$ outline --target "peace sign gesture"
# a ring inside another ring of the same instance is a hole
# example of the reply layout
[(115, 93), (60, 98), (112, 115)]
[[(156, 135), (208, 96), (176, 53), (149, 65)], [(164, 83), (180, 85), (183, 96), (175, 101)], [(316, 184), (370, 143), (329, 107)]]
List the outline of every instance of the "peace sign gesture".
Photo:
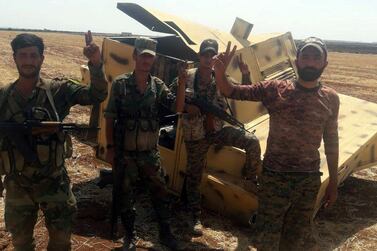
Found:
[(226, 51), (219, 54), (213, 57), (213, 67), (215, 71), (216, 72), (221, 73), (225, 72), (236, 51), (237, 47), (238, 46), (233, 46), (232, 50), (230, 50), (231, 46), (231, 42), (229, 41), (227, 45)]

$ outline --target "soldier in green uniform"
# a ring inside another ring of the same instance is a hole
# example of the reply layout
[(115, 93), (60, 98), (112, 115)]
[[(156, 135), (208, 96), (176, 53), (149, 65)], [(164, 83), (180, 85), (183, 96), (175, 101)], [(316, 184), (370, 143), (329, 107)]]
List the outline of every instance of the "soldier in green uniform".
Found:
[[(259, 141), (254, 134), (245, 131), (231, 126), (224, 126), (224, 121), (211, 114), (206, 114), (193, 104), (187, 102), (184, 106), (183, 125), (184, 138), (187, 154), (187, 175), (185, 184), (186, 188), (188, 205), (191, 212), (190, 229), (192, 234), (200, 237), (203, 233), (200, 217), (201, 213), (201, 202), (200, 185), (206, 163), (206, 158), (208, 150), (211, 145), (226, 146), (233, 146), (245, 150), (246, 158), (243, 170), (243, 175), (248, 181), (248, 188), (256, 193), (256, 174), (261, 165), (261, 161), (260, 157), (261, 153)], [(201, 43), (198, 55), (199, 59), (199, 67), (187, 70), (184, 83), (186, 95), (190, 98), (198, 98), (211, 104), (224, 111), (228, 108), (225, 98), (220, 92), (216, 86), (216, 82), (211, 63), (214, 56), (218, 54), (218, 44), (216, 40), (210, 39), (206, 39)], [(239, 63), (243, 81), (246, 85), (249, 81), (249, 72), (247, 66), (240, 56)], [(177, 85), (178, 80), (182, 78), (173, 81), (171, 88), (173, 92)]]
[[(6, 229), (11, 233), (14, 249), (22, 251), (34, 250), (35, 246), (33, 235), (33, 230), (36, 223), (39, 209), (44, 213), (46, 224), (49, 234), (48, 250), (71, 250), (71, 238), (73, 216), (76, 210), (76, 201), (71, 189), (70, 181), (65, 166), (65, 144), (67, 136), (64, 132), (59, 132), (31, 135), (24, 131), (24, 135), (14, 135), (2, 131), (0, 135), (1, 162), (0, 175), (5, 175), (4, 186), (6, 191), (5, 202), (5, 219)], [(65, 78), (57, 78), (50, 80), (40, 78), (40, 71), (44, 58), (44, 44), (42, 38), (32, 34), (24, 33), (16, 36), (11, 43), (13, 51), (13, 57), (18, 70), (19, 76), (16, 81), (0, 89), (0, 122), (22, 123), (28, 120), (53, 121), (62, 121), (67, 115), (71, 107), (76, 104), (89, 105), (102, 102), (107, 97), (107, 85), (102, 69), (101, 53), (98, 46), (91, 41), (91, 34), (87, 34), (88, 43), (84, 50), (84, 54), (89, 60), (89, 67), (91, 75), (91, 84), (87, 87)], [(22, 137), (27, 144), (32, 155), (25, 155), (19, 151), (20, 145), (15, 142), (15, 137)]]
[[(141, 180), (151, 196), (153, 206), (156, 212), (160, 228), (159, 235), (161, 243), (175, 250), (180, 248), (180, 244), (171, 233), (169, 225), (169, 213), (166, 184), (162, 174), (160, 163), (160, 155), (157, 148), (159, 133), (159, 116), (162, 106), (171, 110), (177, 110), (180, 103), (183, 107), (183, 99), (177, 100), (162, 81), (150, 73), (155, 58), (157, 41), (147, 38), (138, 38), (135, 42), (135, 49), (133, 55), (135, 67), (133, 72), (118, 76), (113, 82), (109, 102), (105, 113), (106, 121), (107, 161), (113, 164), (114, 156), (114, 144), (120, 143), (113, 140), (125, 138), (122, 146), (125, 163), (125, 171), (122, 186), (121, 204), (122, 208), (120, 214), (122, 223), (125, 229), (124, 250), (136, 250), (134, 223), (135, 219), (134, 196), (134, 190), (137, 180)], [(121, 119), (126, 134), (114, 137), (114, 122), (118, 123)]]

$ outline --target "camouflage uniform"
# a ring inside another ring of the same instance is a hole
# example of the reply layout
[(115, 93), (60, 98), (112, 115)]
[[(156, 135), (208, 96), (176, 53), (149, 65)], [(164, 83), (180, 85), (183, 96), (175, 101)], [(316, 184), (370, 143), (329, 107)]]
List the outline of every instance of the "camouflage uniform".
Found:
[[(184, 114), (183, 121), (184, 133), (184, 137), (187, 153), (187, 172), (186, 187), (188, 204), (194, 215), (197, 216), (201, 214), (200, 200), (200, 185), (204, 168), (206, 164), (206, 155), (210, 146), (214, 144), (221, 146), (233, 146), (245, 150), (246, 154), (245, 169), (249, 177), (256, 177), (256, 173), (261, 164), (260, 156), (261, 152), (258, 140), (255, 135), (240, 129), (228, 126), (224, 126), (224, 122), (218, 118), (207, 114), (201, 114), (197, 116), (192, 116), (188, 114)], [(199, 84), (199, 75), (197, 69), (190, 69), (188, 72), (188, 80), (186, 84), (186, 96), (197, 97), (205, 100), (223, 110), (227, 108), (225, 99), (217, 89), (214, 76), (212, 76), (210, 83), (205, 86)], [(177, 84), (177, 79), (172, 84), (172, 90), (175, 91)]]
[(259, 189), (258, 193), (259, 205), (256, 227), (260, 232), (256, 242), (258, 250), (310, 250), (316, 246), (316, 241), (312, 234), (312, 219), (317, 195), (321, 184), (320, 173), (312, 173), (308, 174), (302, 173), (287, 173), (275, 172), (264, 169), (262, 175), (259, 176)]
[(337, 120), (339, 108), (339, 99), (335, 91), (321, 84), (316, 88), (308, 89), (301, 86), (298, 82), (273, 80), (275, 81), (265, 81), (248, 86), (234, 86), (234, 90), (230, 97), (234, 99), (257, 101), (261, 101), (268, 111), (270, 116), (270, 127), (265, 156), (263, 162), (263, 171), (259, 179), (261, 189), (258, 194), (259, 206), (256, 224), (259, 234), (257, 242), (258, 250), (308, 250), (316, 246), (315, 239), (312, 234), (312, 227), (311, 223), (318, 191), (321, 183), (319, 147), (323, 138), (326, 155), (337, 153), (339, 148), (338, 143), (338, 127)]
[[(36, 223), (39, 208), (43, 211), (47, 228), (49, 232), (48, 250), (70, 250), (70, 240), (73, 217), (76, 210), (76, 201), (71, 189), (70, 181), (64, 164), (65, 152), (65, 140), (68, 136), (61, 132), (50, 135), (33, 136), (31, 139), (24, 136), (32, 144), (32, 149), (38, 156), (36, 161), (30, 162), (20, 153), (12, 139), (12, 135), (2, 133), (0, 137), (1, 157), (3, 165), (0, 169), (0, 175), (5, 174), (5, 187), (6, 191), (5, 204), (5, 222), (7, 230), (12, 234), (12, 239), (15, 250), (34, 250), (35, 246), (33, 235), (33, 230)], [(66, 79), (58, 79), (48, 80), (40, 79), (35, 88), (31, 97), (27, 100), (15, 89), (15, 83), (0, 89), (0, 122), (16, 122), (21, 123), (28, 119), (35, 119), (47, 121), (60, 121), (64, 119), (74, 104), (87, 105), (103, 101), (107, 95), (107, 86), (102, 70), (90, 66), (92, 84), (88, 87), (80, 85), (73, 81)]]
[(134, 73), (128, 73), (120, 76), (113, 81), (110, 99), (104, 117), (118, 119), (124, 119), (123, 123), (125, 126), (124, 144), (126, 167), (124, 179), (122, 186), (122, 216), (130, 218), (133, 222), (135, 213), (134, 204), (134, 190), (137, 180), (141, 180), (151, 196), (152, 202), (160, 222), (167, 222), (169, 218), (169, 214), (167, 196), (167, 189), (160, 163), (160, 156), (157, 148), (159, 133), (159, 115), (163, 107), (171, 110), (175, 110), (175, 98), (161, 80), (153, 76), (149, 76), (148, 87), (143, 95), (138, 92)]

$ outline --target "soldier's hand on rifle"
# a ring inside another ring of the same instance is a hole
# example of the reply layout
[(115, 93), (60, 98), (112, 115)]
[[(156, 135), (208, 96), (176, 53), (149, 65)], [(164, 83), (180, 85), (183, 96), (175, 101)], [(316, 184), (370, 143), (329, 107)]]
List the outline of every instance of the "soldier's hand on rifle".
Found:
[(102, 63), (101, 54), (99, 46), (97, 45), (93, 42), (93, 38), (90, 30), (89, 32), (85, 33), (85, 39), (86, 45), (83, 50), (83, 53), (88, 59), (95, 67), (100, 67)]
[(212, 62), (212, 63), (215, 73), (221, 74), (225, 73), (226, 69), (231, 61), (236, 51), (237, 47), (238, 46), (233, 46), (232, 50), (230, 50), (231, 46), (231, 42), (228, 42), (227, 46), (226, 51), (219, 54), (213, 57)]

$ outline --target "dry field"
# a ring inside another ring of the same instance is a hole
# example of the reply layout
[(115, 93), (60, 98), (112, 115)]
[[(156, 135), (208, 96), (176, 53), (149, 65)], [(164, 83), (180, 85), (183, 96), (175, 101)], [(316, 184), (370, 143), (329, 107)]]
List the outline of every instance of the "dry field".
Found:
[[(316, 229), (321, 250), (372, 250), (377, 249), (377, 182), (377, 167), (361, 171), (349, 178), (339, 190), (339, 200), (333, 208), (326, 210), (320, 210), (315, 220)], [(101, 164), (95, 161), (93, 149), (74, 140), (74, 156), (66, 162), (73, 184), (73, 189), (78, 201), (79, 210), (72, 240), (73, 244), (73, 250), (110, 250), (121, 245), (119, 242), (112, 242), (109, 237), (108, 211), (111, 194), (110, 188), (98, 189), (95, 184), (98, 171)], [(339, 92), (368, 100), (377, 103), (377, 55), (368, 55), (341, 53), (329, 53), (329, 64), (323, 80)], [(82, 55), (83, 37), (76, 35), (41, 33), (47, 46), (46, 57), (42, 71), (42, 77), (66, 76), (72, 78), (80, 79), (79, 65), (87, 62)], [(205, 236), (198, 238), (192, 239), (187, 249), (194, 250), (250, 250), (251, 233), (248, 228), (236, 226), (232, 222), (205, 210), (204, 215)], [(143, 239), (139, 241), (140, 250), (150, 249), (157, 250), (165, 250), (158, 243), (156, 239), (157, 233), (153, 218), (149, 212), (149, 204), (144, 202), (148, 199), (143, 196), (137, 206), (139, 210), (136, 227)], [(0, 32), (0, 85), (16, 80), (17, 72), (13, 63), (12, 54), (9, 44), (16, 32)], [(0, 250), (12, 250), (9, 233), (5, 231), (3, 219), (3, 203), (0, 198)], [(39, 217), (35, 233), (38, 250), (45, 250), (47, 243), (47, 231), (44, 226), (43, 217)], [(66, 120), (75, 121), (88, 121), (88, 108), (74, 107)], [(175, 216), (177, 220), (173, 224), (174, 229), (181, 239), (187, 240), (185, 234), (180, 229), (184, 228), (184, 212), (178, 211)], [(102, 38), (96, 36), (95, 40), (99, 45)]]

